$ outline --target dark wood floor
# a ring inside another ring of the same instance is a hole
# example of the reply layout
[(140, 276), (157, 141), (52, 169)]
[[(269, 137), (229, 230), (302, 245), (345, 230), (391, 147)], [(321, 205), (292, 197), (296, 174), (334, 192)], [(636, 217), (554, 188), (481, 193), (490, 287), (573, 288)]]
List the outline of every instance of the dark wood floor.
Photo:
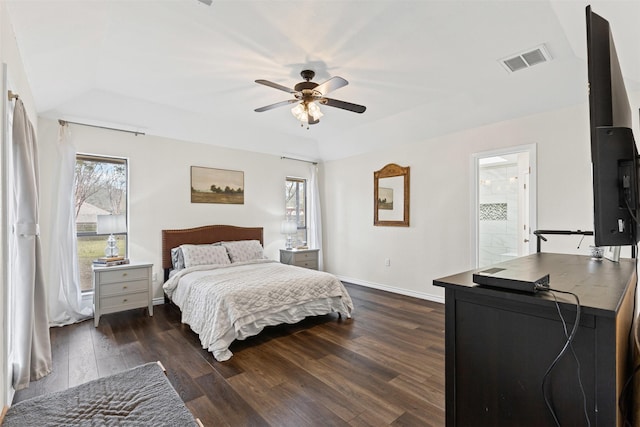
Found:
[(444, 305), (348, 284), (355, 306), (352, 319), (339, 319), (336, 314), (307, 319), (297, 324), (267, 328), (259, 336), (233, 343), (231, 349), (235, 354), (229, 361), (218, 363), (210, 353), (200, 347), (199, 339), (187, 325), (180, 324), (180, 313), (174, 305), (154, 306), (154, 317), (148, 317), (142, 309), (102, 316), (97, 329), (91, 321), (51, 330), (54, 369), (53, 373), (16, 394), (14, 402), (45, 393), (60, 390), (151, 361), (160, 360), (166, 368), (169, 379), (189, 408), (207, 426), (385, 426), (444, 426)]

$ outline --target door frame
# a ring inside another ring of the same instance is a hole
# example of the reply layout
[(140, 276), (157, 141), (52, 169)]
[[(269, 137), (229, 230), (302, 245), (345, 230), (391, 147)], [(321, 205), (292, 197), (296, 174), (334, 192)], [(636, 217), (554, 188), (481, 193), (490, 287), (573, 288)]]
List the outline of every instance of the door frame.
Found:
[(0, 257), (4, 267), (0, 275), (0, 309), (2, 322), (5, 327), (0, 333), (0, 409), (10, 406), (15, 391), (12, 382), (12, 368), (13, 350), (12, 345), (13, 315), (13, 305), (10, 300), (13, 296), (10, 288), (11, 278), (11, 273), (9, 245), (9, 205), (11, 198), (9, 194), (10, 184), (10, 159), (11, 129), (13, 113), (8, 96), (8, 91), (11, 87), (8, 72), (8, 67), (6, 63), (2, 63), (2, 78), (0, 84), (0, 91), (3, 97), (0, 110), (2, 118), (2, 126), (0, 126), (0, 177), (2, 192), (2, 199), (0, 203), (0, 236), (2, 243), (0, 249)]
[[(470, 225), (471, 235), (471, 246), (470, 251), (471, 257), (470, 264), (476, 268), (479, 266), (479, 191), (479, 158), (516, 154), (523, 152), (529, 152), (529, 158), (530, 171), (529, 182), (529, 227), (530, 235), (533, 236), (532, 232), (537, 229), (537, 145), (533, 143), (531, 144), (521, 145), (479, 152), (472, 153), (470, 159), (471, 181), (470, 185), (471, 193)], [(536, 249), (535, 239), (529, 238), (529, 253), (534, 253)]]

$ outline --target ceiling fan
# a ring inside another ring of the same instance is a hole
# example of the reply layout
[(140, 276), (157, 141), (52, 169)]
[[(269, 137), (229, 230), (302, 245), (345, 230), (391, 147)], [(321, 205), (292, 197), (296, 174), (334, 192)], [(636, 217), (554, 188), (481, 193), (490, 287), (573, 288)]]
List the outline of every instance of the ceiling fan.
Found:
[(323, 115), (319, 108), (318, 104), (342, 109), (358, 113), (362, 113), (366, 110), (365, 106), (355, 104), (326, 97), (325, 95), (332, 91), (347, 85), (348, 81), (341, 77), (335, 76), (320, 84), (311, 81), (315, 75), (315, 72), (311, 70), (302, 70), (301, 75), (305, 81), (296, 84), (293, 89), (265, 80), (256, 80), (254, 82), (287, 92), (293, 95), (294, 99), (279, 102), (255, 109), (256, 113), (295, 103), (297, 104), (291, 110), (292, 114), (301, 122), (301, 126), (316, 124)]

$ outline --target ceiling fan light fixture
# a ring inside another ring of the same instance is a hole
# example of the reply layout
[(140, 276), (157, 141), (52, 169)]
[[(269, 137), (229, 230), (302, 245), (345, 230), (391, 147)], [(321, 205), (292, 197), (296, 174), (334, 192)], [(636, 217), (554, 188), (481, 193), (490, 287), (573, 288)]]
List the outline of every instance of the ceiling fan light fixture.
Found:
[(306, 103), (307, 107), (308, 114), (312, 116), (314, 120), (318, 120), (324, 115), (321, 111), (318, 105), (314, 102)]
[(311, 116), (315, 122), (318, 120), (324, 115), (320, 110), (319, 106), (314, 102), (301, 102), (291, 109), (292, 115), (298, 120), (302, 122), (308, 123), (309, 116)]
[(306, 110), (303, 103), (300, 103), (291, 109), (291, 112), (296, 119), (300, 121), (307, 122), (308, 120), (308, 116), (306, 112)]

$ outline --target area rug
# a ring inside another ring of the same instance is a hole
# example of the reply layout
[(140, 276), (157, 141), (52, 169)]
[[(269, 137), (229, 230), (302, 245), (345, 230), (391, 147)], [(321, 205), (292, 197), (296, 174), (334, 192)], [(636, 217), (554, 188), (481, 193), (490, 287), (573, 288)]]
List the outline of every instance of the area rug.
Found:
[(47, 394), (17, 403), (9, 408), (2, 427), (50, 426), (197, 426), (195, 419), (186, 407), (164, 373), (161, 366), (156, 362), (143, 365), (117, 374), (95, 380), (63, 391)]

